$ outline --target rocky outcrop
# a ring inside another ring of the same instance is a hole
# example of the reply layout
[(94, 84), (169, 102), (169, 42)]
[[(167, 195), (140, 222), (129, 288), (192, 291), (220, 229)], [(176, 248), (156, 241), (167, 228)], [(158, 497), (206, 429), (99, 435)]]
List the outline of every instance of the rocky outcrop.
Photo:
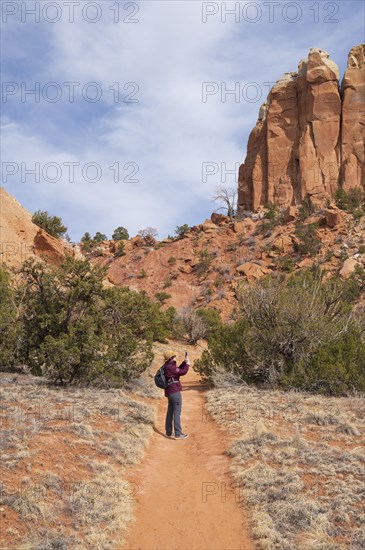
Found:
[(342, 108), (342, 182), (344, 190), (364, 185), (365, 177), (364, 135), (365, 131), (365, 44), (351, 48), (348, 58), (348, 66), (342, 82), (342, 93), (343, 97)]
[(19, 267), (23, 261), (36, 256), (50, 263), (57, 263), (66, 253), (74, 256), (74, 250), (66, 241), (53, 237), (32, 222), (32, 214), (20, 205), (18, 201), (1, 187), (0, 190), (0, 266), (15, 267)]
[(249, 137), (245, 162), (239, 169), (238, 211), (255, 210), (269, 202), (284, 206), (298, 205), (308, 196), (314, 204), (323, 205), (331, 198), (339, 187), (350, 188), (364, 185), (364, 148), (363, 141), (364, 117), (364, 46), (357, 46), (350, 51), (348, 68), (344, 76), (342, 98), (339, 87), (339, 71), (337, 65), (329, 58), (329, 54), (319, 49), (311, 49), (307, 59), (299, 62), (298, 71), (287, 73), (273, 86), (265, 103), (261, 106), (257, 123)]

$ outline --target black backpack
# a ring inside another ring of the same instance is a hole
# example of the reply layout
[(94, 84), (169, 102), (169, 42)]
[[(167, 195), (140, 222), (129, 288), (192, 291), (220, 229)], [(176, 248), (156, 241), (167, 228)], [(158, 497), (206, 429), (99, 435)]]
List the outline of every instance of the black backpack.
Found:
[(166, 389), (168, 386), (168, 385), (164, 370), (164, 364), (163, 366), (159, 368), (154, 377), (154, 379), (156, 386), (162, 389)]

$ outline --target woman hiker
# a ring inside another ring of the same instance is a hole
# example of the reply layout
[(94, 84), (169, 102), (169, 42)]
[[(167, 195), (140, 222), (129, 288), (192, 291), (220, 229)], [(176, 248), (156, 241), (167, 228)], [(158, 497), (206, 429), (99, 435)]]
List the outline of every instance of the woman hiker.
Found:
[[(169, 385), (165, 390), (165, 395), (168, 399), (168, 405), (165, 426), (165, 436), (174, 439), (186, 439), (189, 435), (182, 433), (180, 419), (182, 403), (182, 394), (181, 396), (182, 387), (180, 381), (180, 376), (184, 375), (188, 372), (190, 364), (187, 352), (185, 354), (185, 359), (178, 368), (176, 361), (175, 362), (176, 355), (173, 351), (168, 350), (163, 353), (165, 359), (164, 368), (165, 376)], [(172, 424), (174, 421), (174, 434), (172, 430)]]

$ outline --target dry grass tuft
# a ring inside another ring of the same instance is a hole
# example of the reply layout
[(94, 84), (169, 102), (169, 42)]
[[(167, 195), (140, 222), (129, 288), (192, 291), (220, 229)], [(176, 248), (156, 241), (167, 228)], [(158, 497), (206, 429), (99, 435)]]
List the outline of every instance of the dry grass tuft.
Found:
[(365, 458), (364, 440), (365, 422), (364, 410), (365, 400), (362, 396), (347, 398), (330, 398), (295, 392), (265, 391), (234, 387), (217, 389), (208, 393), (206, 408), (222, 427), (234, 437), (227, 451), (232, 460), (232, 473), (240, 499), (250, 509), (253, 532), (259, 548), (265, 550), (363, 550), (365, 523), (365, 512), (363, 506), (365, 494), (364, 472)]
[(1, 504), (5, 515), (2, 519), (2, 547), (14, 550), (87, 550), (120, 548), (123, 541), (123, 533), (131, 519), (137, 488), (129, 485), (126, 479), (127, 467), (140, 461), (152, 434), (155, 420), (155, 407), (134, 398), (124, 390), (117, 389), (65, 388), (51, 387), (35, 377), (22, 376), (16, 381), (2, 377), (3, 385), (1, 414), (3, 427), (1, 442), (2, 458), (2, 471)]

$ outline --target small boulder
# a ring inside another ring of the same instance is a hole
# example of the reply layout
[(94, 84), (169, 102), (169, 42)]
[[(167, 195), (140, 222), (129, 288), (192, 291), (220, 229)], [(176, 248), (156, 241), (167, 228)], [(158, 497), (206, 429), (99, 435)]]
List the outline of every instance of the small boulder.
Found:
[(298, 213), (298, 209), (296, 207), (292, 206), (288, 206), (283, 213), (283, 217), (284, 223), (289, 223), (293, 221), (297, 218)]
[(290, 235), (279, 235), (275, 240), (272, 245), (272, 249), (285, 252), (289, 252), (293, 250), (293, 241)]
[(226, 216), (222, 214), (216, 213), (215, 212), (211, 214), (211, 220), (214, 224), (219, 226), (223, 225), (228, 222), (229, 218)]
[(269, 269), (264, 266), (251, 262), (247, 262), (237, 267), (236, 270), (239, 273), (245, 275), (249, 282), (253, 282), (261, 278), (267, 274), (270, 273), (270, 269)]
[(340, 211), (337, 209), (327, 209), (325, 212), (325, 222), (328, 227), (333, 228), (337, 226), (341, 223), (341, 218)]
[(345, 260), (343, 265), (339, 272), (341, 278), (346, 279), (350, 277), (353, 272), (354, 272), (357, 265), (359, 265), (357, 261), (353, 258), (349, 258)]

